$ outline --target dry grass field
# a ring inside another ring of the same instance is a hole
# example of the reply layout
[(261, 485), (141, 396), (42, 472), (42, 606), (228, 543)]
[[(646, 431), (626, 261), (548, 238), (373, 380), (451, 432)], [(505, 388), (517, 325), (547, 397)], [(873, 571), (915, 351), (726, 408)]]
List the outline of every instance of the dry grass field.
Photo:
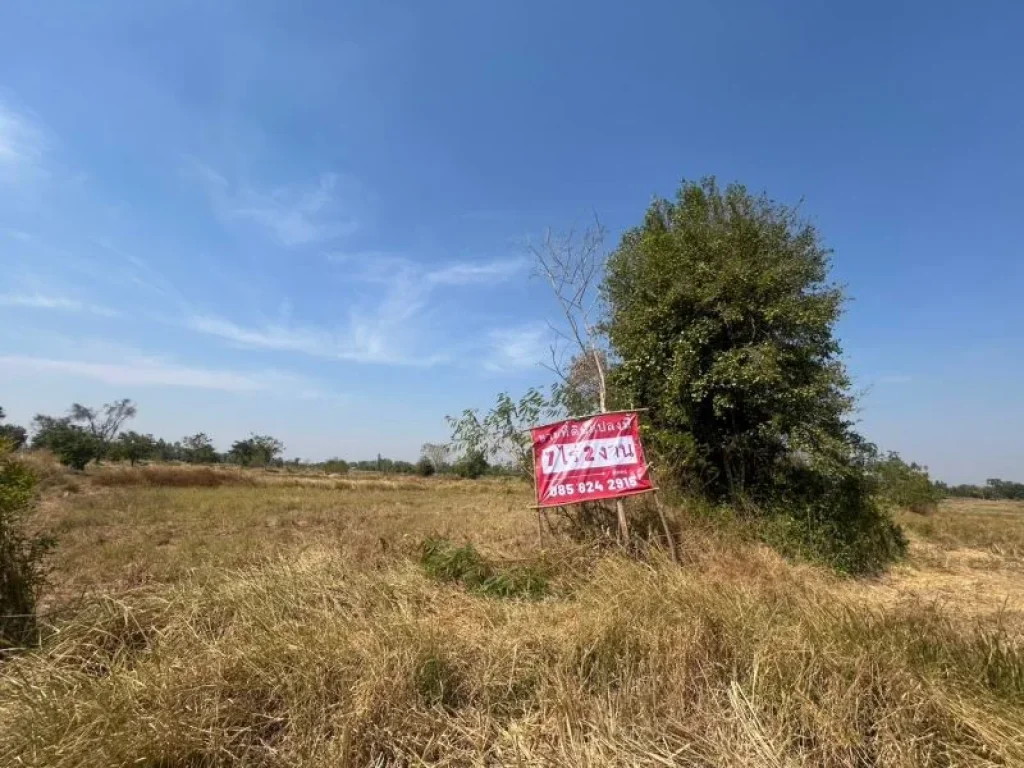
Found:
[[(73, 479), (54, 471), (48, 477), (39, 518), (60, 537), (44, 609), (52, 631), (42, 647), (0, 665), (0, 766), (378, 766), (393, 765), (540, 766), (1024, 766), (1024, 505), (977, 502), (944, 504), (934, 516), (904, 515), (912, 556), (882, 578), (849, 580), (813, 566), (785, 562), (767, 548), (720, 535), (674, 511), (685, 532), (680, 567), (656, 555), (638, 561), (549, 538), (541, 549), (528, 486), (513, 481), (314, 476), (156, 467), (139, 469), (103, 468)], [(444, 578), (421, 564), (422, 543), (429, 538), (472, 543), (493, 569), (531, 567), (547, 584), (539, 597), (502, 597)]]

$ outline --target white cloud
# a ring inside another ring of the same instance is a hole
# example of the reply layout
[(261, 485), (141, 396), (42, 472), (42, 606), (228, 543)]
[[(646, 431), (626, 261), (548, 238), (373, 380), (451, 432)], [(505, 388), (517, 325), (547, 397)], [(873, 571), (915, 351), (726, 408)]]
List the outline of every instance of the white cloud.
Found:
[(450, 285), (455, 286), (477, 284), (497, 283), (509, 279), (521, 271), (527, 262), (523, 259), (507, 259), (487, 262), (467, 262), (454, 264), (429, 272), (425, 276), (425, 280), (436, 285)]
[(216, 337), (242, 347), (295, 352), (321, 358), (364, 363), (429, 366), (443, 361), (443, 356), (419, 356), (405, 354), (394, 348), (385, 334), (372, 323), (353, 318), (345, 330), (337, 333), (324, 329), (276, 324), (271, 324), (258, 327), (245, 327), (215, 316), (195, 315), (187, 319), (186, 324), (190, 329)]
[(24, 243), (32, 242), (36, 239), (33, 235), (27, 232), (20, 230), (7, 228), (2, 230), (6, 236)]
[(339, 197), (339, 177), (333, 173), (323, 173), (315, 184), (300, 186), (293, 185), (265, 189), (246, 183), (233, 183), (212, 168), (193, 161), (192, 170), (206, 188), (215, 212), (224, 220), (246, 220), (254, 223), (288, 248), (331, 240), (351, 234), (359, 228), (354, 218), (343, 214)]
[(39, 374), (74, 376), (95, 379), (115, 386), (161, 386), (206, 389), (242, 393), (281, 390), (302, 392), (304, 397), (315, 391), (305, 379), (273, 371), (253, 373), (192, 367), (178, 364), (158, 358), (139, 357), (119, 362), (101, 362), (12, 355), (0, 357), (0, 364), (10, 376)]
[(103, 306), (85, 303), (77, 300), (38, 294), (0, 294), (0, 306), (61, 311), (83, 313), (89, 313), (107, 317), (116, 317), (121, 314), (115, 310)]
[(18, 183), (44, 176), (43, 161), (48, 146), (47, 135), (41, 123), (33, 116), (25, 112), (19, 112), (4, 102), (0, 100), (0, 182)]
[(41, 160), (46, 146), (45, 134), (37, 120), (27, 114), (17, 112), (4, 102), (0, 102), (0, 163), (7, 165), (22, 164), (36, 164)]
[(525, 264), (520, 260), (453, 263), (429, 269), (403, 258), (383, 256), (379, 259), (360, 264), (360, 269), (346, 275), (352, 279), (383, 285), (382, 293), (375, 304), (351, 307), (345, 321), (337, 328), (315, 328), (281, 322), (248, 327), (214, 315), (194, 314), (186, 319), (186, 325), (193, 330), (220, 338), (238, 346), (296, 352), (322, 358), (381, 364), (428, 366), (448, 361), (451, 355), (443, 351), (423, 352), (423, 331), (430, 313), (430, 298), (435, 291), (447, 287), (500, 283), (516, 274)]
[(489, 371), (502, 373), (525, 370), (540, 366), (550, 353), (550, 329), (541, 325), (528, 325), (519, 327), (493, 330), (489, 333), (490, 351), (483, 361), (484, 368)]

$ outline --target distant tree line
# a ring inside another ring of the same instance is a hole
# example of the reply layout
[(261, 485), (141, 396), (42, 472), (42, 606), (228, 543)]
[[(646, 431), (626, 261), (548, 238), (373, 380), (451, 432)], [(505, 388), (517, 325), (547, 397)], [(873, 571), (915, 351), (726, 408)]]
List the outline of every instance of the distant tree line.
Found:
[[(235, 441), (227, 452), (218, 452), (207, 434), (200, 432), (172, 442), (123, 428), (137, 413), (137, 404), (125, 398), (94, 409), (75, 402), (63, 417), (37, 413), (32, 422), (31, 431), (21, 426), (0, 423), (0, 436), (14, 451), (26, 447), (51, 450), (60, 462), (73, 469), (82, 470), (91, 462), (126, 461), (132, 465), (142, 461), (176, 461), (195, 464), (231, 463), (243, 466), (260, 466), (283, 465), (284, 443), (272, 436), (255, 434)], [(0, 422), (4, 420), (5, 413), (0, 407)]]
[(488, 474), (508, 474), (512, 469), (501, 462), (490, 463), (482, 453), (473, 451), (450, 462), (451, 446), (441, 443), (427, 443), (422, 446), (420, 459), (416, 462), (384, 457), (351, 461), (335, 457), (322, 462), (304, 461), (298, 458), (285, 460), (282, 456), (286, 446), (274, 436), (251, 433), (248, 437), (235, 440), (227, 451), (218, 451), (209, 435), (201, 431), (174, 441), (122, 428), (137, 415), (137, 405), (127, 397), (94, 409), (75, 402), (63, 416), (36, 414), (29, 429), (6, 423), (4, 410), (0, 407), (0, 438), (12, 451), (24, 448), (51, 450), (61, 463), (80, 471), (92, 462), (99, 464), (106, 460), (134, 464), (151, 461), (197, 464), (232, 464), (245, 467), (278, 467), (343, 474), (351, 470), (426, 476), (449, 473), (473, 478)]
[(982, 486), (969, 484), (949, 485), (942, 482), (935, 483), (936, 488), (944, 497), (985, 499), (992, 500), (1024, 500), (1024, 483), (993, 478), (987, 480)]

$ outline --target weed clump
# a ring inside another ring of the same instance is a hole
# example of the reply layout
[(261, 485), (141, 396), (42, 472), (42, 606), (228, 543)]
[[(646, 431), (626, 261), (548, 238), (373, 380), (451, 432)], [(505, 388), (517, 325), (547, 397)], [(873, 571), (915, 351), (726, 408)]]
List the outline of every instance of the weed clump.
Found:
[(459, 582), (471, 591), (493, 597), (510, 598), (522, 597), (536, 599), (546, 595), (548, 588), (548, 580), (544, 573), (534, 565), (508, 565), (500, 566), (486, 561), (470, 543), (458, 548), (448, 540), (429, 538), (422, 544), (421, 563), (428, 575), (438, 580)]

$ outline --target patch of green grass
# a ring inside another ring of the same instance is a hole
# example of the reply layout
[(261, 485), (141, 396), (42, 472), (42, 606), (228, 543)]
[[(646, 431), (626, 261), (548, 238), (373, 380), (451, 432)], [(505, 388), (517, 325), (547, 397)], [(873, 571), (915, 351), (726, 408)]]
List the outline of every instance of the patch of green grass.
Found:
[(472, 591), (493, 597), (510, 598), (522, 597), (536, 599), (545, 595), (549, 589), (546, 575), (536, 565), (496, 565), (485, 560), (470, 543), (458, 548), (448, 540), (430, 538), (423, 543), (421, 563), (428, 575), (440, 580), (459, 582)]

